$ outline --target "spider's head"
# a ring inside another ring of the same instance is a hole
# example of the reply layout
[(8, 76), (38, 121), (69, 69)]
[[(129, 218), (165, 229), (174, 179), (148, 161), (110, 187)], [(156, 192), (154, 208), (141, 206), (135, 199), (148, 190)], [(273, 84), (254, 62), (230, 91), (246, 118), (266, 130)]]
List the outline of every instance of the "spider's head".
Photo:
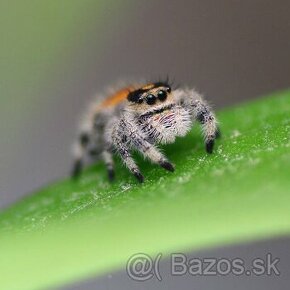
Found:
[(171, 89), (170, 85), (166, 82), (159, 82), (155, 83), (151, 83), (141, 87), (129, 93), (127, 98), (129, 102), (130, 109), (140, 113), (145, 113), (143, 112), (149, 111), (155, 108), (161, 108), (168, 105), (170, 103), (172, 103), (172, 96)]

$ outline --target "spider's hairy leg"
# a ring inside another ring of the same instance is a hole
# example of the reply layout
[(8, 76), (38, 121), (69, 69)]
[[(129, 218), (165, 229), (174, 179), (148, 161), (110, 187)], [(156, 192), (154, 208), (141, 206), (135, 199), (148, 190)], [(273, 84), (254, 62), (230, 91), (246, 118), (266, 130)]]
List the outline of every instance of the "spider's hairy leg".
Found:
[(74, 144), (73, 149), (74, 160), (71, 172), (71, 177), (75, 179), (78, 178), (82, 170), (83, 164), (83, 159), (86, 152), (87, 146), (90, 140), (90, 134), (87, 132), (81, 132), (79, 136), (78, 140), (79, 141)]
[(110, 150), (104, 150), (102, 153), (102, 157), (106, 166), (108, 174), (109, 181), (113, 181), (115, 177), (114, 162), (113, 163), (112, 152), (111, 154)]
[(93, 106), (90, 106), (89, 110), (86, 113), (80, 123), (78, 139), (73, 146), (73, 151), (74, 161), (71, 172), (71, 178), (78, 178), (83, 168), (84, 158), (87, 154), (92, 157), (99, 155), (100, 151), (96, 146), (92, 147), (91, 145), (96, 145), (95, 138), (99, 135), (99, 130), (94, 130), (94, 123), (97, 115)]
[(220, 135), (220, 131), (217, 124), (217, 121), (214, 114), (211, 110), (209, 106), (203, 101), (202, 100), (198, 100), (193, 103), (193, 107), (195, 115), (196, 120), (198, 120), (202, 126), (205, 142), (206, 150), (208, 153), (212, 153), (214, 145), (215, 139), (219, 137)]
[(174, 171), (174, 167), (160, 151), (152, 144), (147, 141), (145, 136), (143, 136), (143, 132), (142, 132), (136, 128), (135, 130), (131, 130), (129, 137), (134, 147), (146, 157), (154, 163), (158, 164), (165, 169), (172, 172)]
[(140, 171), (138, 166), (134, 160), (128, 147), (123, 134), (118, 130), (114, 130), (112, 134), (112, 137), (113, 145), (116, 151), (125, 165), (141, 184), (144, 180), (144, 178)]

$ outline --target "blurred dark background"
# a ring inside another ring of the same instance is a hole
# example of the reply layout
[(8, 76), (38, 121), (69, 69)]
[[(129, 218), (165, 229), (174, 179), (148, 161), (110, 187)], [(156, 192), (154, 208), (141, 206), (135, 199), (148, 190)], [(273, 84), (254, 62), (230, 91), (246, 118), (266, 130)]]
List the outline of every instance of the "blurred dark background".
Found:
[(168, 75), (178, 83), (193, 86), (206, 95), (215, 108), (219, 108), (255, 98), (290, 86), (290, 61), (289, 57), (290, 45), (290, 1), (284, 0), (273, 1), (269, 0), (203, 0), (173, 1), (169, 0), (123, 1), (72, 0), (52, 1), (21, 0), (7, 1), (0, 2), (0, 31), (1, 35), (0, 58), (0, 134), (0, 207), (4, 207), (26, 194), (51, 181), (68, 175), (70, 165), (70, 145), (74, 137), (77, 121), (86, 103), (93, 97), (96, 92), (111, 83), (124, 78), (146, 78), (150, 80)]

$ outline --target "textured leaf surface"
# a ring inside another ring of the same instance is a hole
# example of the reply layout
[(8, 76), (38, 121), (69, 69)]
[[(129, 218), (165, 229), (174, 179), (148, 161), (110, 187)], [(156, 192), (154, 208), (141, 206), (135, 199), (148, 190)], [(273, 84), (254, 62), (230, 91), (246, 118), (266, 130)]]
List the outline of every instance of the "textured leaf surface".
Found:
[(141, 252), (152, 254), (160, 252), (164, 254), (174, 251), (182, 251), (290, 233), (290, 144), (289, 137), (290, 115), (290, 92), (288, 91), (222, 111), (218, 115), (221, 125), (223, 136), (217, 143), (215, 152), (212, 156), (205, 153), (199, 130), (195, 128), (190, 135), (169, 146), (164, 147), (165, 154), (176, 164), (176, 172), (172, 174), (138, 158), (139, 163), (147, 182), (141, 185), (117, 162), (117, 181), (111, 186), (107, 181), (104, 166), (99, 164), (87, 170), (78, 183), (67, 180), (56, 183), (28, 197), (0, 213), (0, 289), (37, 289), (60, 284), (121, 267), (124, 269), (127, 259), (134, 253)]

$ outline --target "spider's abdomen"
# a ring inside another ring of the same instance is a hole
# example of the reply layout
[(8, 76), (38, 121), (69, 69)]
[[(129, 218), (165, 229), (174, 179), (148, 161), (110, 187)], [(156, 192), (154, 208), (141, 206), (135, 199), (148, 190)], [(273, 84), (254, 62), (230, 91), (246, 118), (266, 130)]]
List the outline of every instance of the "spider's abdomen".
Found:
[(180, 106), (176, 106), (169, 110), (166, 110), (162, 112), (154, 114), (142, 121), (141, 122), (142, 131), (149, 137), (152, 143), (166, 144), (173, 143), (178, 136), (182, 137), (186, 135), (190, 129), (192, 125), (191, 117), (189, 111), (185, 109)]

